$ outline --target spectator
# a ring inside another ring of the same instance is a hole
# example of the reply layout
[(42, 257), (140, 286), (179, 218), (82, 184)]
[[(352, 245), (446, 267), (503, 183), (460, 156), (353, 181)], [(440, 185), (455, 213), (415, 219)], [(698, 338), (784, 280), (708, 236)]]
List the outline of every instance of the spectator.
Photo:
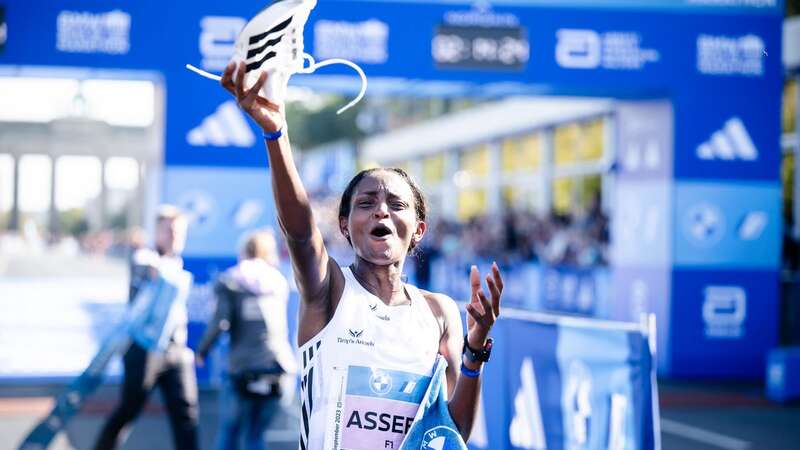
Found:
[(286, 322), (288, 294), (288, 283), (278, 269), (279, 259), (275, 237), (271, 231), (261, 231), (253, 234), (247, 239), (240, 253), (240, 262), (221, 276), (215, 286), (217, 305), (215, 314), (208, 326), (198, 349), (198, 365), (202, 365), (211, 347), (222, 331), (230, 334), (230, 349), (228, 357), (228, 373), (221, 398), (221, 416), (216, 448), (220, 450), (236, 450), (240, 436), (244, 436), (247, 450), (264, 450), (264, 433), (272, 418), (279, 412), (281, 396), (281, 380), (297, 371), (292, 349), (288, 340), (288, 327)]

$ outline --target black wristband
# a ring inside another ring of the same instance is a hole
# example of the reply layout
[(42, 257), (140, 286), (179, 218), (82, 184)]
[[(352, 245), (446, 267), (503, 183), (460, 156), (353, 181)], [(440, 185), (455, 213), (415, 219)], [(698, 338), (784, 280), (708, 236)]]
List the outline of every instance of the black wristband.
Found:
[(472, 362), (488, 362), (490, 358), (491, 352), (493, 345), (493, 338), (488, 338), (485, 345), (482, 349), (476, 350), (471, 348), (468, 343), (468, 337), (469, 336), (465, 335), (464, 340), (464, 346), (463, 344), (462, 354), (467, 357), (468, 360)]

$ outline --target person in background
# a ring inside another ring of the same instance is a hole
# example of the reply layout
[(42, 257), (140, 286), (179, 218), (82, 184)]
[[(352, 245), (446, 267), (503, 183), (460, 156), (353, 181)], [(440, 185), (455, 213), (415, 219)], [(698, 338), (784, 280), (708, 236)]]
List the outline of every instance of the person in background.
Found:
[[(171, 426), (175, 448), (182, 450), (198, 450), (198, 422), (197, 385), (191, 350), (187, 346), (187, 328), (188, 318), (184, 304), (176, 309), (169, 305), (153, 304), (131, 325), (130, 332), (132, 343), (123, 358), (124, 374), (120, 402), (104, 426), (94, 446), (96, 450), (112, 449), (122, 444), (132, 423), (144, 408), (150, 393), (157, 384), (160, 388)], [(174, 206), (164, 205), (158, 209), (155, 231), (154, 249), (140, 248), (133, 253), (131, 260), (129, 294), (129, 302), (133, 303), (142, 289), (157, 278), (160, 273), (183, 268), (183, 261), (180, 256), (185, 244), (188, 223), (182, 212)]]
[(294, 354), (288, 340), (287, 307), (289, 289), (287, 281), (277, 268), (279, 261), (275, 237), (271, 231), (258, 231), (249, 236), (241, 250), (239, 263), (221, 275), (214, 288), (217, 301), (216, 311), (206, 330), (198, 349), (198, 365), (203, 365), (211, 347), (222, 332), (230, 334), (230, 346), (228, 358), (228, 374), (221, 397), (221, 417), (216, 449), (221, 450), (238, 449), (239, 439), (244, 435), (247, 450), (265, 449), (264, 434), (271, 420), (280, 409), (282, 380), (287, 382), (290, 375), (296, 373)]

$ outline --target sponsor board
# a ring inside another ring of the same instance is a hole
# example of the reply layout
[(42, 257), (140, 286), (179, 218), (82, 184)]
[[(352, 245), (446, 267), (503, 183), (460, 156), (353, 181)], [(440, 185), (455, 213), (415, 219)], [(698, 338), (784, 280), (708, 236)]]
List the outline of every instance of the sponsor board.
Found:
[(715, 160), (713, 159), (728, 161), (738, 160), (745, 161), (754, 161), (758, 159), (759, 153), (751, 137), (740, 118), (734, 117), (726, 121), (722, 129), (714, 132), (708, 140), (702, 143), (697, 147), (696, 152), (698, 158), (704, 160)]
[(778, 267), (780, 260), (781, 221), (780, 216), (780, 187), (771, 183), (714, 183), (680, 182), (675, 187), (676, 223), (674, 239), (674, 264), (678, 266), (688, 266), (714, 268), (735, 267), (749, 267), (772, 268)]
[(57, 34), (56, 47), (59, 51), (70, 53), (102, 53), (116, 55), (126, 55), (130, 50), (131, 14), (121, 10), (114, 10), (103, 13), (64, 10), (57, 15)]
[(335, 58), (343, 58), (357, 63), (376, 64), (386, 63), (389, 57), (388, 45), (389, 37), (389, 26), (383, 21), (374, 18), (358, 22), (326, 20), (320, 20), (314, 23), (314, 57), (320, 60)]
[(642, 70), (646, 65), (657, 63), (661, 57), (659, 51), (653, 48), (648, 48), (643, 45), (643, 36), (637, 31), (607, 31), (601, 32), (590, 29), (573, 29), (563, 28), (556, 31), (556, 38), (555, 59), (558, 66), (567, 69), (591, 69), (624, 70)]
[(436, 67), (442, 69), (477, 69), (512, 70), (519, 71), (525, 68), (530, 58), (530, 48), (526, 29), (515, 15), (507, 13), (497, 13), (492, 10), (489, 3), (478, 2), (471, 10), (446, 11), (443, 22), (435, 28), (431, 44), (431, 54)]
[(274, 209), (272, 197), (269, 191), (270, 176), (268, 170), (261, 168), (226, 168), (171, 167), (166, 169), (164, 192), (164, 200), (180, 207), (186, 212), (189, 222), (187, 241), (184, 256), (189, 258), (202, 257), (219, 257), (236, 255), (237, 244), (244, 235), (256, 229), (275, 226)]
[(234, 100), (228, 100), (217, 107), (215, 111), (203, 118), (200, 124), (190, 130), (186, 135), (186, 142), (192, 146), (203, 146), (226, 147), (231, 146), (247, 148), (254, 146), (256, 138), (245, 117)]
[(200, 23), (199, 48), (201, 56), (201, 67), (205, 70), (215, 72), (221, 72), (227, 65), (234, 53), (235, 49), (235, 41), (241, 31), (246, 24), (246, 20), (242, 17), (224, 16), (206, 16), (201, 19)]
[(714, 76), (735, 75), (750, 77), (763, 76), (765, 68), (764, 61), (767, 56), (765, 42), (760, 36), (753, 34), (738, 36), (700, 34), (697, 38), (696, 50), (697, 54), (696, 68), (701, 74)]

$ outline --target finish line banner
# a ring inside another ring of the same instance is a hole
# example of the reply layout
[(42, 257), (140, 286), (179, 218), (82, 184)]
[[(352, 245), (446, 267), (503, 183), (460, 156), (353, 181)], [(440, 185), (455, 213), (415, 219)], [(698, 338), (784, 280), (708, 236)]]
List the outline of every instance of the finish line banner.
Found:
[(497, 342), (492, 359), (484, 368), (482, 404), (468, 446), (472, 449), (509, 449), (540, 450), (577, 449), (643, 450), (660, 449), (656, 427), (658, 416), (654, 365), (647, 330), (637, 325), (525, 313), (505, 310), (503, 314), (505, 318), (497, 322), (492, 333)]

